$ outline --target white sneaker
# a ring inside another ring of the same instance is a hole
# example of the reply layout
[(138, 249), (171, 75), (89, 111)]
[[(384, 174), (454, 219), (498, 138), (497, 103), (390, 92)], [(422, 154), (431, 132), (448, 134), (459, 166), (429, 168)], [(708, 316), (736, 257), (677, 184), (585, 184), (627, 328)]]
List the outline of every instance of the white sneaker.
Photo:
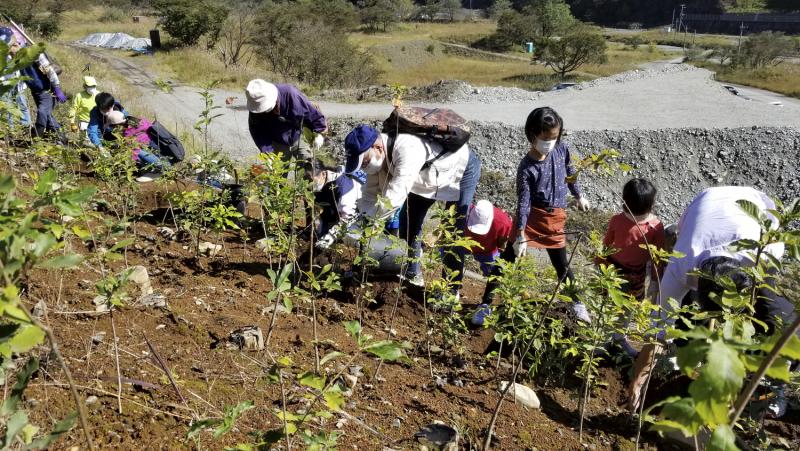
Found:
[(135, 179), (136, 182), (142, 183), (146, 183), (151, 182), (154, 180), (152, 177), (146, 176), (140, 176)]
[(413, 286), (420, 288), (424, 288), (424, 279), (421, 273), (411, 276), (413, 277), (408, 277), (408, 275), (399, 275), (401, 282), (405, 282)]
[(775, 419), (780, 418), (785, 415), (788, 407), (788, 400), (784, 393), (783, 388), (779, 388), (774, 391), (775, 395), (770, 401), (767, 407), (766, 411), (766, 415), (770, 418)]

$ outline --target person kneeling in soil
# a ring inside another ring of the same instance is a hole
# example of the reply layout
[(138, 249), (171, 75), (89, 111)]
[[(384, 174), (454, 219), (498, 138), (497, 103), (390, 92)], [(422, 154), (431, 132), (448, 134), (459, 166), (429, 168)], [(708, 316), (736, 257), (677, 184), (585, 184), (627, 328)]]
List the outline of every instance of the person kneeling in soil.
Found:
[[(669, 326), (670, 299), (680, 300), (682, 305), (696, 302), (702, 311), (720, 311), (720, 306), (713, 300), (724, 290), (715, 282), (721, 278), (728, 278), (733, 281), (739, 291), (747, 292), (752, 289), (754, 282), (742, 268), (752, 266), (755, 260), (750, 250), (734, 251), (730, 245), (740, 240), (760, 240), (762, 231), (759, 224), (739, 207), (736, 201), (743, 200), (751, 202), (767, 217), (771, 217), (769, 210), (777, 208), (774, 201), (761, 191), (748, 187), (725, 186), (709, 188), (701, 192), (687, 207), (678, 223), (678, 237), (673, 250), (682, 257), (671, 257), (661, 283), (660, 303), (662, 311), (661, 318)], [(797, 316), (794, 305), (770, 289), (759, 287), (753, 317), (766, 325), (767, 329), (757, 328), (757, 334), (772, 334), (794, 322)], [(653, 359), (659, 351), (660, 345), (647, 345), (639, 355), (634, 366), (634, 374), (628, 391), (631, 408), (637, 408), (641, 400), (641, 392)], [(775, 243), (766, 247), (763, 251), (779, 262), (785, 249), (784, 243)], [(778, 395), (768, 409), (772, 415), (779, 416), (785, 411), (785, 399)], [(767, 285), (775, 283), (774, 274), (766, 277)], [(686, 328), (682, 320), (676, 327)]]
[(98, 94), (96, 78), (89, 76), (83, 76), (83, 91), (76, 94), (73, 98), (72, 105), (68, 115), (71, 122), (72, 131), (76, 132), (80, 131), (84, 133), (82, 140), (88, 139), (88, 129), (91, 111), (95, 108), (96, 104), (95, 99)]
[(366, 174), (359, 170), (352, 173), (345, 172), (343, 167), (340, 171), (333, 171), (318, 167), (315, 171), (314, 185), (315, 189), (315, 205), (321, 208), (317, 230), (317, 234), (320, 238), (315, 244), (318, 249), (322, 250), (327, 249), (334, 243), (345, 228), (354, 222), (358, 215), (357, 207), (361, 194), (361, 189), (367, 178)]
[(120, 133), (122, 137), (131, 140), (137, 144), (133, 150), (132, 157), (136, 162), (140, 175), (136, 180), (141, 183), (150, 182), (166, 169), (169, 164), (166, 160), (151, 152), (153, 150), (151, 146), (151, 140), (147, 132), (152, 124), (147, 120), (143, 118), (136, 118), (129, 116), (125, 117), (121, 111), (112, 111), (106, 116), (106, 120), (110, 127), (109, 134), (115, 139), (115, 133)]
[[(411, 284), (420, 287), (424, 285), (420, 262), (422, 252), (420, 236), (425, 217), (430, 207), (437, 201), (445, 201), (448, 207), (455, 204), (457, 213), (456, 230), (463, 230), (466, 222), (466, 216), (473, 199), (480, 176), (481, 161), (466, 143), (454, 152), (446, 152), (439, 143), (411, 134), (399, 133), (388, 148), (389, 135), (380, 133), (370, 125), (359, 125), (348, 134), (345, 140), (346, 160), (345, 171), (351, 173), (361, 168), (367, 175), (367, 181), (363, 189), (363, 195), (359, 202), (359, 210), (369, 217), (392, 219), (399, 208), (405, 208), (400, 215), (399, 236), (407, 241), (411, 262), (402, 278)], [(459, 249), (456, 256), (449, 252), (445, 257), (445, 266), (451, 271), (456, 271), (453, 290), (458, 300), (464, 265), (464, 249)], [(378, 205), (379, 196), (387, 199), (388, 205)]]
[[(481, 271), (484, 277), (489, 277), (494, 269), (496, 260), (500, 254), (500, 250), (505, 248), (509, 241), (513, 226), (511, 217), (501, 209), (495, 206), (489, 200), (479, 200), (469, 211), (465, 232), (465, 236), (478, 244), (469, 249), (475, 260), (479, 262)], [(483, 325), (486, 316), (492, 314), (489, 305), (492, 301), (492, 293), (495, 287), (495, 281), (489, 281), (486, 286), (482, 300), (472, 319), (472, 324), (478, 326)]]
[[(568, 265), (565, 231), (567, 199), (567, 191), (571, 192), (579, 209), (585, 211), (590, 208), (589, 201), (582, 194), (579, 185), (575, 182), (567, 182), (568, 177), (575, 174), (570, 146), (562, 139), (564, 124), (563, 120), (556, 111), (548, 107), (533, 109), (526, 120), (525, 133), (530, 146), (528, 153), (522, 158), (517, 173), (517, 211), (514, 228), (512, 232), (513, 242), (508, 245), (501, 255), (504, 260), (512, 262), (518, 258), (524, 256), (528, 247), (546, 249), (549, 257), (559, 279), (571, 282), (575, 279)], [(573, 308), (579, 320), (591, 322), (585, 306), (577, 301)]]
[(95, 107), (89, 112), (89, 123), (87, 128), (87, 132), (90, 143), (99, 149), (103, 149), (103, 140), (112, 140), (115, 139), (111, 136), (112, 126), (106, 117), (113, 111), (122, 113), (123, 117), (127, 117), (128, 115), (123, 106), (109, 93), (105, 92), (100, 92), (95, 97)]

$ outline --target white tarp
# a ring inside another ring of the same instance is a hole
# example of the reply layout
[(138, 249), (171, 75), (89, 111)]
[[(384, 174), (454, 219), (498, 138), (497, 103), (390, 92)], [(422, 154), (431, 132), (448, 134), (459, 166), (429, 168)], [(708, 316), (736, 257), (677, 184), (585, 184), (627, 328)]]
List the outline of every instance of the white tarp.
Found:
[(136, 38), (124, 33), (93, 33), (78, 41), (79, 44), (98, 47), (114, 49), (139, 50), (146, 49), (151, 46), (151, 41), (146, 38)]

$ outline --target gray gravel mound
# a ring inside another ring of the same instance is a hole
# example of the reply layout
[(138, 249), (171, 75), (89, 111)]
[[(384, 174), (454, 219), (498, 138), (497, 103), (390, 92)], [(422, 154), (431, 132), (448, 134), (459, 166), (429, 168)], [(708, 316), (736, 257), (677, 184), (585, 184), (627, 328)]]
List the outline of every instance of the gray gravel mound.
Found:
[[(620, 161), (632, 166), (630, 173), (608, 177), (595, 174), (587, 174), (579, 179), (584, 191), (595, 207), (605, 211), (615, 211), (619, 209), (622, 186), (631, 177), (644, 177), (653, 181), (659, 190), (657, 213), (666, 221), (676, 221), (684, 208), (698, 192), (707, 187), (725, 185), (753, 186), (785, 201), (800, 195), (800, 130), (791, 128), (752, 128), (732, 129), (682, 129), (609, 131), (576, 131), (565, 138), (579, 155), (583, 156), (608, 148), (618, 149), (622, 154)], [(485, 182), (480, 185), (478, 195), (488, 197), (513, 211), (515, 199), (515, 179), (516, 167), (528, 148), (522, 129), (496, 124), (475, 125), (471, 145), (482, 158)]]
[(686, 64), (668, 64), (657, 68), (639, 69), (624, 72), (607, 77), (600, 78), (580, 83), (572, 87), (566, 89), (563, 91), (576, 90), (580, 90), (597, 87), (626, 83), (637, 80), (641, 80), (664, 75), (685, 72), (698, 71), (697, 67)]
[[(793, 128), (764, 128), (752, 127), (731, 129), (688, 129), (575, 131), (565, 137), (577, 154), (584, 156), (606, 148), (618, 149), (622, 154), (620, 161), (628, 164), (633, 168), (629, 173), (610, 176), (588, 173), (581, 176), (580, 182), (586, 195), (594, 207), (604, 211), (612, 212), (619, 210), (621, 190), (627, 180), (634, 177), (645, 177), (654, 182), (659, 190), (657, 213), (664, 221), (675, 221), (694, 196), (706, 187), (722, 185), (740, 185), (753, 186), (785, 201), (800, 195), (800, 130)], [(515, 210), (515, 178), (517, 166), (528, 148), (522, 128), (502, 124), (477, 122), (472, 124), (473, 134), (469, 144), (482, 159), (482, 177), (476, 199), (487, 198), (511, 212)], [(336, 120), (331, 122), (331, 141), (335, 146), (335, 153), (340, 156), (343, 150), (339, 145), (358, 120)]]
[[(530, 91), (514, 87), (475, 87), (466, 82), (458, 80), (441, 80), (433, 84), (417, 87), (410, 87), (403, 96), (405, 102), (464, 103), (515, 103), (536, 101), (539, 97), (541, 92)], [(324, 91), (313, 97), (317, 100), (333, 102), (390, 102), (394, 93), (389, 85), (379, 85), (356, 89), (340, 89)]]

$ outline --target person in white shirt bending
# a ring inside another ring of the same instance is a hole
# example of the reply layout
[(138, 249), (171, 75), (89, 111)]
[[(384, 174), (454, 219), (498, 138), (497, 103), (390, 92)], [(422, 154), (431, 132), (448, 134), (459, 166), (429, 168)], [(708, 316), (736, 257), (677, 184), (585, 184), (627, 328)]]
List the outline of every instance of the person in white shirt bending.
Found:
[[(468, 209), (472, 203), (480, 175), (481, 163), (478, 157), (466, 144), (454, 152), (445, 152), (439, 143), (414, 135), (401, 133), (392, 139), (368, 125), (358, 125), (345, 139), (346, 159), (345, 172), (351, 172), (361, 169), (367, 174), (367, 180), (362, 190), (362, 196), (359, 202), (359, 211), (368, 216), (377, 217), (389, 217), (398, 209), (402, 208), (400, 216), (400, 237), (408, 241), (410, 257), (420, 257), (421, 245), (419, 239), (426, 214), (435, 201), (443, 201), (455, 206), (459, 215), (455, 230), (463, 230)], [(449, 269), (459, 271), (456, 281), (459, 286), (463, 274), (464, 250), (460, 249), (456, 256), (446, 253), (445, 264)], [(414, 285), (421, 286), (423, 282), (419, 262), (410, 263), (404, 278)], [(387, 199), (388, 205), (378, 205), (379, 196)]]

